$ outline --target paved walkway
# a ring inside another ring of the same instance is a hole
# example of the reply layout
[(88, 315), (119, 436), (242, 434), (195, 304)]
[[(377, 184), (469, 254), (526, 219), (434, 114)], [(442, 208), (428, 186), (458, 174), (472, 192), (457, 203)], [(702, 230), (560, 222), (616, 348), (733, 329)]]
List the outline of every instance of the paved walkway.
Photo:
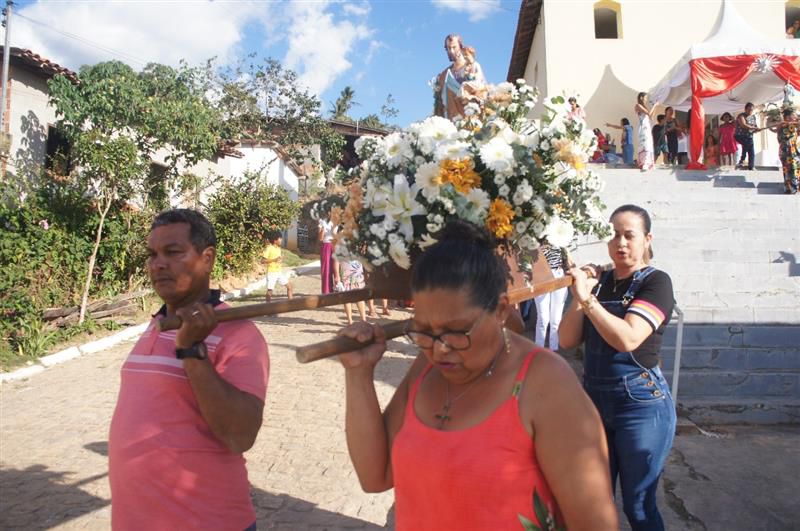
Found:
[[(343, 377), (341, 367), (334, 360), (301, 365), (295, 361), (293, 348), (330, 336), (344, 323), (342, 308), (330, 308), (256, 320), (270, 345), (272, 368), (264, 425), (254, 447), (246, 454), (260, 529), (302, 530), (307, 529), (381, 529), (391, 520), (392, 492), (376, 495), (362, 493), (349, 463), (343, 432)], [(118, 390), (120, 366), (132, 344), (128, 342), (106, 351), (85, 356), (51, 368), (29, 380), (0, 385), (0, 529), (107, 529), (110, 524), (110, 495), (107, 477), (107, 432)], [(761, 429), (736, 430), (719, 439), (695, 435), (678, 437), (662, 489), (664, 513), (669, 529), (797, 529), (800, 525), (793, 505), (800, 444), (800, 429)], [(385, 404), (412, 360), (408, 345), (392, 341), (393, 349), (379, 365), (377, 376), (379, 397)], [(319, 280), (313, 276), (297, 278), (297, 292), (313, 293)], [(394, 318), (405, 317), (405, 311), (393, 309)]]

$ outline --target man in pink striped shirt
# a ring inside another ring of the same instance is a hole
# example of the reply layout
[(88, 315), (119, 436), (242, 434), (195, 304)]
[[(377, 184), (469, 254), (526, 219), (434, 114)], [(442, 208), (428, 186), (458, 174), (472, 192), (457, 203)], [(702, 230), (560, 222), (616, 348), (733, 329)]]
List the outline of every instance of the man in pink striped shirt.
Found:
[[(250, 321), (217, 322), (212, 308), (223, 308), (218, 290), (210, 290), (210, 275), (214, 264), (216, 240), (213, 227), (198, 211), (178, 209), (164, 212), (155, 218), (148, 239), (148, 273), (155, 290), (164, 303), (122, 366), (120, 391), (109, 434), (109, 473), (112, 495), (112, 527), (119, 530), (202, 529), (238, 530), (255, 529), (255, 514), (250, 498), (250, 487), (242, 454), (253, 445), (261, 424), (269, 370), (268, 346), (257, 328)], [(156, 323), (163, 316), (178, 315), (183, 321), (179, 330), (159, 333)]]

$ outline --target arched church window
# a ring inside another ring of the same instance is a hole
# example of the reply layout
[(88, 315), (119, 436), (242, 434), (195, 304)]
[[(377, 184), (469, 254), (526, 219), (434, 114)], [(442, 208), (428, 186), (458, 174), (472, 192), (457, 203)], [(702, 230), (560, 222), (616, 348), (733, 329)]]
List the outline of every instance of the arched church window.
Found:
[(600, 39), (617, 39), (622, 38), (621, 11), (621, 7), (618, 2), (605, 0), (606, 1), (599, 1), (594, 4), (594, 18), (595, 38)]

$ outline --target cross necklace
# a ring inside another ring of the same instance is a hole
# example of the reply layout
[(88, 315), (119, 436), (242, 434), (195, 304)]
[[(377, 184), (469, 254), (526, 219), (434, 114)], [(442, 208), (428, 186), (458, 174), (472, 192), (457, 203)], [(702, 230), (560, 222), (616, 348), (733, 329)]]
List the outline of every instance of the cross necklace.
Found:
[(488, 368), (482, 376), (477, 378), (463, 391), (451, 399), (450, 396), (450, 383), (445, 379), (445, 393), (446, 397), (440, 413), (436, 413), (434, 417), (438, 422), (437, 429), (442, 430), (447, 422), (451, 419), (449, 412), (453, 404), (464, 396), (480, 381), (493, 375), (495, 367), (500, 356), (504, 351), (510, 354), (510, 344), (505, 327), (502, 329), (503, 343)]

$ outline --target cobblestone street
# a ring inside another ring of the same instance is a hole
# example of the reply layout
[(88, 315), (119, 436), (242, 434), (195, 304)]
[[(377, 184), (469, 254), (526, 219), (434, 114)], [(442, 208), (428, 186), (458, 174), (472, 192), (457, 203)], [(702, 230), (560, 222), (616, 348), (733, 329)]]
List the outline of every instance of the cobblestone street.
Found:
[[(392, 504), (392, 492), (375, 495), (362, 493), (348, 458), (344, 436), (343, 375), (339, 362), (327, 360), (304, 365), (295, 362), (294, 347), (330, 337), (345, 323), (343, 308), (337, 307), (254, 320), (270, 344), (271, 371), (263, 426), (255, 445), (246, 455), (259, 529), (374, 529), (383, 528)], [(51, 368), (29, 380), (3, 384), (0, 441), (0, 529), (108, 529), (110, 525), (110, 493), (107, 475), (107, 433), (117, 394), (121, 364), (134, 342), (130, 341), (103, 352), (88, 355)], [(390, 352), (378, 368), (378, 392), (382, 401), (387, 401), (413, 358), (400, 352)], [(318, 277), (300, 277), (295, 281), (298, 293), (314, 293), (319, 281)], [(405, 312), (393, 308), (393, 318), (402, 318)], [(392, 341), (393, 347), (403, 350), (404, 344)]]

